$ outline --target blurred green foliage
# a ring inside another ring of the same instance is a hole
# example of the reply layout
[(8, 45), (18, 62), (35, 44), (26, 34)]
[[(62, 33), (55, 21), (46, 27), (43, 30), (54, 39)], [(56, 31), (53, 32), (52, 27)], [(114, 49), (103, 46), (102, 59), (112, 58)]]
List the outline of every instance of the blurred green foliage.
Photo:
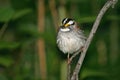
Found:
[[(67, 65), (63, 64), (66, 59), (66, 55), (62, 54), (58, 49), (56, 45), (56, 35), (55, 28), (53, 24), (53, 20), (52, 18), (51, 11), (48, 5), (50, 2), (49, 0), (45, 0), (45, 11), (46, 9), (45, 18), (45, 29), (44, 33), (42, 33), (38, 32), (38, 21), (37, 23), (38, 17), (38, 10), (37, 12), (38, 7), (37, 0), (0, 0), (0, 80), (40, 80), (41, 76), (39, 74), (39, 57), (37, 53), (36, 43), (39, 38), (43, 38), (45, 42), (45, 48), (47, 63), (46, 61), (47, 67), (47, 79), (50, 80), (63, 80), (65, 76), (64, 73), (66, 73), (65, 68), (63, 67)], [(119, 43), (120, 38), (120, 34), (119, 30), (120, 22), (119, 24), (120, 18), (120, 2), (118, 2), (114, 9), (109, 9), (103, 18), (96, 34), (90, 46), (88, 51), (80, 73), (80, 79), (85, 80), (120, 80), (120, 63), (119, 65), (120, 56), (119, 51), (120, 53), (120, 41)], [(55, 0), (55, 6), (58, 13), (58, 14), (65, 12), (61, 9), (65, 9), (66, 15), (59, 16), (59, 18), (70, 17), (75, 19), (80, 25), (84, 30), (86, 34), (86, 36), (88, 36), (96, 17), (99, 12), (99, 11), (106, 1), (104, 0)], [(77, 58), (76, 58), (73, 63), (73, 68), (75, 64), (77, 59)], [(60, 23), (61, 19), (60, 22), (58, 19), (58, 23)], [(65, 71), (65, 72), (61, 72), (61, 71)]]

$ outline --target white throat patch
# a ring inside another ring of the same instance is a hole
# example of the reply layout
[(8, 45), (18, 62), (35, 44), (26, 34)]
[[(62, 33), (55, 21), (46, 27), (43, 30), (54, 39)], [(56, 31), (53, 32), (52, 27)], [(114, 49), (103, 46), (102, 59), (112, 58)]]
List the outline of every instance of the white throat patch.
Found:
[(64, 32), (70, 31), (70, 29), (69, 28), (65, 28), (61, 29), (63, 28), (59, 29)]

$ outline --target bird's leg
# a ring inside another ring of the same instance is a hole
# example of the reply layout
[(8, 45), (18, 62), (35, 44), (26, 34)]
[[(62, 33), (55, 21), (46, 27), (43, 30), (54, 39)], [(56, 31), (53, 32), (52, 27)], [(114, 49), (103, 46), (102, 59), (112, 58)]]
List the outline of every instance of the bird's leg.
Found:
[(84, 46), (82, 46), (79, 51), (75, 52), (70, 58), (69, 61), (71, 62), (74, 57), (76, 57), (76, 55), (77, 55), (81, 52), (83, 52), (84, 48)]
[(76, 54), (77, 55), (81, 52), (79, 51), (75, 52), (70, 58), (70, 63), (72, 61), (75, 56), (76, 58)]
[(68, 52), (67, 59), (67, 64), (70, 64), (70, 54)]
[(84, 51), (84, 47), (83, 45), (80, 49), (80, 52), (83, 52)]

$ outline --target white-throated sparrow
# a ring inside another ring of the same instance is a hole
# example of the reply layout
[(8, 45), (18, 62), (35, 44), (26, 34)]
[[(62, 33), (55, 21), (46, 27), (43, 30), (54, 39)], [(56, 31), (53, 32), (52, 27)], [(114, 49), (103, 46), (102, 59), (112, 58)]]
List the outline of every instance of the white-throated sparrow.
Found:
[(68, 53), (68, 57), (69, 59), (69, 54), (73, 54), (78, 51), (84, 46), (86, 38), (83, 33), (83, 32), (78, 26), (76, 22), (72, 19), (68, 18), (64, 18), (62, 21), (62, 27), (61, 25), (58, 31), (57, 38), (57, 44), (59, 48), (62, 52), (66, 54), (67, 53)]

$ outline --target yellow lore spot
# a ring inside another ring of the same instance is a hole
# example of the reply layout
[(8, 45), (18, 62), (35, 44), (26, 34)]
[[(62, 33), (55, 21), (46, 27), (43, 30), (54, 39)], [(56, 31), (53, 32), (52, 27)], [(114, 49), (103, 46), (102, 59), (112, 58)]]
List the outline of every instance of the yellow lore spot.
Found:
[(64, 26), (67, 27), (71, 24), (66, 23)]

